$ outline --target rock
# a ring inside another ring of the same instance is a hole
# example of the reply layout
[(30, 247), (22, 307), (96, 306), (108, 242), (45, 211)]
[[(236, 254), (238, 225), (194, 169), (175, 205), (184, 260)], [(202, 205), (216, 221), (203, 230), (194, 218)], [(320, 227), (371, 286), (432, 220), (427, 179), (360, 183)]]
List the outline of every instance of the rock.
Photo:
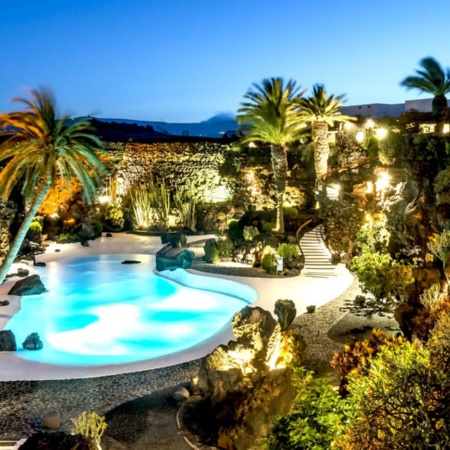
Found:
[(282, 299), (276, 300), (274, 312), (277, 317), (278, 317), (278, 321), (280, 325), (280, 331), (286, 331), (292, 323), (295, 318), (297, 314), (295, 304), (292, 300)]
[(0, 301), (0, 306), (7, 306), (11, 303), (7, 300), (2, 300), (4, 301)]
[(83, 240), (80, 242), (81, 246), (85, 247), (89, 247), (90, 246), (88, 241), (87, 240)]
[(180, 387), (175, 391), (174, 391), (172, 395), (173, 399), (180, 402), (183, 401), (187, 400), (190, 396), (190, 394), (188, 390), (184, 387)]
[(142, 261), (134, 260), (125, 260), (120, 264), (124, 264), (128, 265), (133, 264), (140, 264), (141, 262)]
[(44, 415), (42, 424), (44, 428), (47, 428), (52, 430), (56, 430), (60, 428), (61, 424), (61, 419), (60, 415), (58, 411), (50, 411)]
[(25, 340), (22, 344), (23, 348), (27, 350), (41, 350), (43, 347), (43, 343), (40, 339), (38, 333), (34, 332), (27, 336)]
[(311, 305), (306, 307), (308, 315), (309, 314), (311, 314), (315, 312), (316, 307), (315, 305)]
[(114, 236), (109, 232), (107, 232), (105, 236), (105, 237), (109, 237), (107, 238), (112, 237)]
[(75, 435), (67, 434), (65, 432), (59, 431), (49, 433), (39, 431), (27, 439), (25, 443), (20, 446), (18, 450), (98, 450), (98, 448), (94, 441), (86, 437), (79, 434)]
[(46, 267), (46, 263), (44, 262), (36, 262), (32, 265), (39, 267)]
[(41, 294), (45, 292), (45, 287), (40, 279), (39, 275), (31, 275), (21, 280), (17, 281), (7, 294), (10, 295), (16, 295), (21, 296), (36, 295)]
[(84, 240), (92, 239), (96, 237), (96, 234), (93, 225), (90, 223), (82, 223), (79, 225), (79, 229), (77, 233), (79, 237), (83, 239)]
[(59, 252), (62, 250), (60, 249), (55, 249), (55, 252)]
[(27, 277), (29, 275), (29, 271), (28, 269), (20, 268), (20, 266), (17, 270), (17, 275), (22, 278), (25, 277)]
[(195, 257), (195, 255), (192, 251), (188, 250), (182, 250), (175, 258), (171, 257), (167, 257), (163, 255), (156, 255), (156, 271), (170, 270), (174, 270), (178, 268), (186, 269), (191, 267), (193, 261)]
[(288, 271), (286, 275), (286, 276), (291, 277), (299, 276), (300, 274), (300, 270), (296, 268), (293, 268), (289, 270)]
[(0, 331), (0, 351), (16, 351), (17, 347), (15, 337), (11, 330), (2, 330), (4, 331)]
[(357, 295), (354, 300), (354, 305), (357, 306), (362, 306), (364, 305), (366, 301), (366, 297), (362, 295)]

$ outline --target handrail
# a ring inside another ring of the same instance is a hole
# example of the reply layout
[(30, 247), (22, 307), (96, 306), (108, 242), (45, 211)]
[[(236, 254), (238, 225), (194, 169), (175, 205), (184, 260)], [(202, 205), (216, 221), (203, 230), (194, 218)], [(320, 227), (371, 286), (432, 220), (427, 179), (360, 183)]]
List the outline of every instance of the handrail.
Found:
[(309, 219), (299, 227), (296, 233), (296, 241), (299, 248), (302, 256), (304, 256), (303, 250), (302, 250), (299, 237), (299, 234), (302, 229), (311, 223), (313, 219)]

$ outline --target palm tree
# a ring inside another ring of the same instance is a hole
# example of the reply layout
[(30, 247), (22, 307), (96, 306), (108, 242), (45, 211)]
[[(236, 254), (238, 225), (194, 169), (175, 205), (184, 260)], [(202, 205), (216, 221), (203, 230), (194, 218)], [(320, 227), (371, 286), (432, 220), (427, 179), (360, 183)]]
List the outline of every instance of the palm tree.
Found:
[(446, 95), (450, 92), (450, 69), (448, 68), (444, 71), (441, 65), (432, 57), (427, 57), (422, 59), (419, 64), (424, 70), (416, 70), (416, 76), (410, 76), (405, 78), (400, 84), (408, 89), (417, 89), (422, 92), (433, 94), (432, 108), (433, 116), (437, 123), (435, 132), (442, 133), (444, 128), (444, 123), (447, 118), (447, 111), (448, 107)]
[(0, 145), (0, 161), (9, 160), (0, 174), (0, 196), (7, 199), (15, 185), (22, 181), (22, 195), (31, 201), (30, 206), (13, 242), (0, 270), (0, 283), (3, 281), (19, 251), (30, 225), (47, 193), (55, 181), (58, 172), (62, 179), (66, 181), (69, 188), (71, 175), (77, 177), (82, 185), (83, 198), (88, 203), (92, 202), (104, 168), (96, 153), (103, 150), (103, 144), (93, 133), (93, 129), (88, 120), (80, 119), (71, 122), (68, 116), (57, 117), (55, 99), (50, 90), (42, 88), (30, 91), (30, 99), (17, 98), (12, 100), (26, 105), (23, 111), (0, 114), (0, 135), (6, 136), (6, 140)]
[(311, 123), (311, 127), (314, 150), (314, 157), (316, 174), (317, 180), (322, 180), (327, 171), (330, 149), (328, 137), (329, 126), (334, 126), (334, 122), (347, 122), (355, 118), (341, 114), (340, 110), (344, 102), (344, 95), (336, 96), (332, 95), (328, 96), (322, 84), (317, 84), (313, 86), (312, 96), (307, 98), (300, 98), (298, 101), (299, 112), (304, 121)]
[(242, 102), (236, 118), (244, 135), (243, 141), (248, 143), (255, 141), (270, 145), (272, 165), (275, 183), (277, 206), (276, 232), (284, 233), (284, 224), (283, 207), (288, 165), (287, 160), (287, 145), (298, 140), (306, 127), (304, 121), (300, 119), (296, 111), (296, 100), (303, 94), (294, 80), (290, 80), (285, 84), (283, 78), (271, 78), (262, 80), (261, 85), (253, 84), (251, 89), (243, 97), (247, 100)]

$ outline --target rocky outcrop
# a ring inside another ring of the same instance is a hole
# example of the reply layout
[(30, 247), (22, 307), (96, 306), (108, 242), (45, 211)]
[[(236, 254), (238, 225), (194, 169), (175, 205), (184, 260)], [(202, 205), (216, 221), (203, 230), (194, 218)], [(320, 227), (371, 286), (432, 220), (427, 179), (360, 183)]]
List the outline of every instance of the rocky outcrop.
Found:
[(186, 269), (191, 267), (193, 261), (195, 257), (195, 255), (192, 251), (188, 250), (183, 250), (174, 257), (165, 256), (165, 254), (156, 254), (156, 270), (159, 271), (168, 270), (172, 271), (178, 268)]
[(0, 331), (0, 351), (16, 351), (17, 349), (16, 340), (14, 334), (9, 330), (2, 330), (4, 331)]
[(11, 295), (26, 296), (32, 295), (36, 295), (44, 293), (46, 291), (45, 287), (40, 279), (39, 275), (31, 275), (21, 280), (17, 281), (7, 294)]
[(278, 319), (280, 326), (281, 331), (286, 331), (292, 323), (295, 318), (297, 314), (295, 303), (291, 300), (284, 299), (279, 299), (275, 304), (275, 308), (274, 312)]
[[(289, 411), (293, 397), (293, 389), (291, 381), (293, 371), (289, 367), (293, 360), (297, 361), (305, 348), (299, 336), (292, 332), (281, 332), (280, 326), (269, 312), (257, 307), (246, 307), (234, 316), (232, 323), (236, 341), (232, 341), (227, 345), (220, 345), (209, 355), (203, 359), (198, 379), (198, 386), (208, 406), (212, 416), (216, 417), (215, 428), (215, 439), (218, 447), (233, 450), (241, 450), (255, 448), (261, 439), (269, 430), (273, 421), (276, 417)], [(286, 307), (285, 326), (289, 320), (288, 306)]]
[(43, 343), (40, 338), (38, 334), (39, 333), (34, 332), (27, 336), (25, 340), (22, 344), (23, 348), (27, 350), (41, 350), (43, 347)]
[(11, 241), (10, 227), (14, 220), (15, 215), (17, 210), (15, 205), (11, 202), (6, 202), (0, 201), (0, 265), (1, 265), (10, 248), (10, 239)]

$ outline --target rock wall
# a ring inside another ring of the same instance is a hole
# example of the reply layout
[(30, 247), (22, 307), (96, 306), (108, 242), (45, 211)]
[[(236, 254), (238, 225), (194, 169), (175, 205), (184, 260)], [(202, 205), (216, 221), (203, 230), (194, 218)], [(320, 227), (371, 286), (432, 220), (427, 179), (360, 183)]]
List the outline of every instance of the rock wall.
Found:
[(6, 202), (0, 201), (0, 265), (2, 264), (5, 257), (9, 250), (10, 246), (10, 241), (11, 237), (10, 232), (10, 227), (13, 222), (16, 213), (16, 209), (15, 205), (11, 202)]

